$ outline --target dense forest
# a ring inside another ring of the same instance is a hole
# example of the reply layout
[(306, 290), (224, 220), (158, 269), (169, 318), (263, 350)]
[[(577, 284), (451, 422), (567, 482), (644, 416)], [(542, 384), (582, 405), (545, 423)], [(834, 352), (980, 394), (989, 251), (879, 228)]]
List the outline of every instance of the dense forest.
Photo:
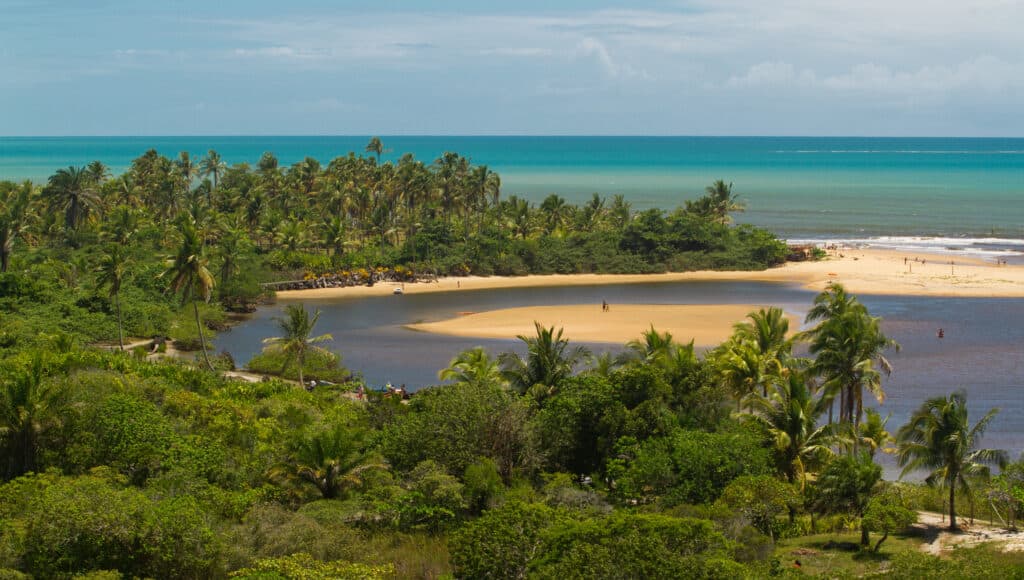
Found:
[[(349, 155), (322, 167), (311, 158), (285, 170), (268, 154), (255, 167), (227, 167), (213, 152), (195, 163), (184, 153), (175, 161), (148, 151), (123, 175), (112, 178), (101, 164), (58, 171), (45, 185), (0, 183), (0, 578), (438, 578), (573, 578), (952, 577), (1023, 577), (1024, 557), (984, 545), (937, 557), (920, 551), (924, 539), (911, 527), (922, 510), (945, 511), (951, 529), (978, 517), (1012, 528), (1024, 504), (1024, 464), (979, 443), (996, 410), (970, 410), (964, 391), (929, 399), (898, 429), (876, 410), (890, 366), (885, 354), (898, 347), (864, 305), (837, 284), (815, 297), (804, 332), (794, 333), (778, 308), (753, 311), (724, 344), (702, 353), (653, 327), (614, 355), (595, 356), (552, 327), (521, 338), (526, 353), (456, 352), (433, 386), (406, 400), (349, 383), (337, 357), (324, 349), (316, 314), (299, 305), (289, 307), (259, 364), (285, 370), (284, 377), (252, 383), (223, 373), (234, 365), (229, 356), (208, 356), (204, 341), (236, 311), (268, 298), (261, 282), (334, 276), (363, 282), (381, 276), (587, 272), (649, 272), (713, 267), (762, 268), (785, 260), (786, 247), (767, 232), (730, 223), (740, 206), (728, 183), (719, 182), (675, 211), (633, 211), (621, 197), (573, 207), (554, 195), (536, 207), (521, 199), (501, 199), (497, 175), (452, 153), (427, 166), (406, 156), (396, 164), (378, 162), (384, 146), (374, 139), (365, 157)], [(198, 349), (199, 361), (124, 346), (170, 336), (177, 350)], [(891, 453), (906, 473), (926, 477), (923, 484), (884, 481), (878, 458)], [(307, 390), (289, 378), (340, 378)]]

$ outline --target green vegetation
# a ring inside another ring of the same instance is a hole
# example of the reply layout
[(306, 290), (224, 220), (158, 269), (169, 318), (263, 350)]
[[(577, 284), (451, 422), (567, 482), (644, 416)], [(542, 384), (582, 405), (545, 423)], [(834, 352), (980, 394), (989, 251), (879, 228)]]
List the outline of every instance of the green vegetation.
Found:
[[(0, 184), (0, 434), (0, 577), (91, 578), (681, 577), (894, 576), (1013, 577), (1019, 559), (985, 546), (943, 558), (919, 554), (915, 511), (962, 505), (1012, 527), (1024, 509), (1024, 462), (1010, 463), (994, 478), (983, 468), (1006, 457), (974, 446), (993, 412), (971, 426), (963, 393), (929, 401), (897, 435), (900, 459), (909, 469), (927, 468), (933, 487), (882, 482), (875, 454), (890, 452), (886, 420), (862, 404), (864, 389), (883, 401), (888, 339), (865, 307), (836, 284), (816, 298), (803, 335), (813, 358), (799, 358), (781, 310), (754, 311), (723, 345), (704, 354), (653, 327), (614, 356), (594, 358), (557, 328), (536, 327), (523, 356), (475, 349), (456, 354), (439, 376), (450, 383), (420, 391), (406, 404), (392, 395), (349, 396), (349, 384), (301, 388), (281, 378), (251, 383), (223, 375), (231, 360), (206, 353), (205, 340), (226, 323), (227, 311), (249, 309), (263, 294), (259, 282), (342, 272), (359, 281), (429, 272), (651, 271), (713, 266), (766, 267), (786, 250), (768, 233), (730, 224), (729, 213), (740, 209), (730, 184), (716, 182), (702, 197), (667, 215), (655, 210), (634, 214), (621, 198), (573, 207), (553, 195), (537, 208), (516, 198), (501, 200), (497, 175), (449, 153), (428, 167), (407, 157), (397, 164), (379, 164), (384, 145), (377, 139), (366, 148), (374, 157), (343, 156), (324, 168), (310, 158), (284, 171), (268, 154), (255, 167), (227, 167), (213, 151), (197, 163), (185, 153), (173, 161), (149, 151), (115, 179), (99, 164), (59, 171), (41, 191), (30, 184)], [(349, 377), (337, 356), (318, 347), (317, 314), (293, 305), (279, 322), (281, 332), (249, 366), (258, 372), (341, 383)], [(202, 363), (131, 351), (132, 337), (165, 337), (202, 353)]]

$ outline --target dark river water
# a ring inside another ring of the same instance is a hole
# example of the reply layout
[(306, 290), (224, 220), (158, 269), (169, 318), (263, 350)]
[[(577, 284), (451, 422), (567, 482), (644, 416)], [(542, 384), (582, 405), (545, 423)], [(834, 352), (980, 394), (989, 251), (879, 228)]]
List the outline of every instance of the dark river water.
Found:
[[(519, 341), (464, 338), (429, 334), (405, 329), (404, 324), (450, 318), (463, 311), (480, 311), (533, 305), (594, 304), (596, 313), (604, 299), (613, 304), (753, 304), (776, 305), (803, 318), (815, 294), (787, 284), (706, 281), (549, 288), (527, 288), (305, 301), (306, 307), (323, 311), (316, 333), (331, 333), (335, 339), (328, 347), (342, 355), (345, 366), (363, 376), (369, 385), (406, 384), (410, 391), (437, 383), (436, 375), (459, 351), (481, 345), (494, 354), (511, 350), (522, 352)], [(865, 295), (859, 297), (874, 315), (883, 317), (883, 330), (902, 345), (902, 350), (888, 355), (895, 372), (882, 383), (888, 396), (880, 410), (893, 415), (888, 428), (893, 433), (925, 399), (966, 388), (973, 421), (982, 416), (990, 407), (1002, 408), (986, 434), (984, 445), (1008, 450), (1015, 459), (1024, 449), (1024, 299), (975, 299)], [(241, 366), (262, 348), (262, 339), (280, 334), (273, 319), (281, 314), (285, 302), (259, 309), (252, 317), (216, 338), (216, 349), (230, 351)], [(596, 353), (622, 349), (610, 344), (586, 344)], [(936, 330), (942, 327), (946, 337), (937, 339)]]

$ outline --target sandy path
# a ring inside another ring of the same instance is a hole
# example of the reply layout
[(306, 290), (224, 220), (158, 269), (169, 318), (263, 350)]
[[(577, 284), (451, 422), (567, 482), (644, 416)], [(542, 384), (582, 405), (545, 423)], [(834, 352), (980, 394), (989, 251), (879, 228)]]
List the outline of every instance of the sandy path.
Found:
[(433, 283), (399, 284), (381, 283), (371, 287), (332, 288), (277, 292), (277, 298), (285, 300), (353, 298), (390, 295), (395, 287), (403, 286), (405, 294), (549, 286), (571, 286), (711, 280), (726, 281), (760, 281), (799, 284), (811, 290), (822, 290), (831, 280), (843, 283), (850, 292), (861, 294), (890, 294), (971, 297), (1024, 297), (1024, 266), (1002, 266), (976, 259), (951, 257), (947, 255), (909, 254), (878, 250), (844, 250), (825, 260), (814, 262), (788, 263), (780, 267), (758, 272), (712, 271), (643, 275), (606, 275), (592, 274), (507, 277), (477, 277), (445, 278)]
[[(599, 303), (591, 305), (523, 307), (474, 313), (443, 321), (406, 325), (410, 329), (441, 334), (482, 338), (512, 339), (519, 335), (535, 336), (534, 320), (546, 327), (564, 328), (565, 337), (574, 341), (624, 343), (637, 338), (653, 325), (659, 332), (670, 332), (676, 341), (686, 343), (693, 339), (696, 345), (705, 346), (719, 344), (731, 335), (733, 324), (742, 320), (752, 311), (762, 307), (758, 305), (611, 305), (609, 312), (603, 312)], [(790, 316), (791, 329), (799, 325), (796, 317)]]
[(1024, 531), (1012, 532), (996, 526), (991, 526), (979, 520), (975, 520), (974, 524), (970, 524), (970, 519), (958, 513), (958, 524), (963, 530), (959, 533), (948, 532), (948, 520), (941, 514), (930, 512), (918, 512), (918, 522), (914, 527), (921, 531), (926, 541), (921, 547), (922, 551), (938, 556), (957, 547), (971, 547), (990, 542), (995, 543), (1005, 552), (1024, 551)]

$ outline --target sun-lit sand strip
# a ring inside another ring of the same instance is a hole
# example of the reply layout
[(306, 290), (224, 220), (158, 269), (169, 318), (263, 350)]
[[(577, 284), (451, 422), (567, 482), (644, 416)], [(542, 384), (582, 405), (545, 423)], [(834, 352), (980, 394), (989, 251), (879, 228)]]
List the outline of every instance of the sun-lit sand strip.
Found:
[[(761, 281), (799, 284), (811, 290), (821, 290), (831, 281), (842, 282), (852, 293), (974, 297), (1024, 297), (1024, 266), (1002, 265), (970, 258), (945, 255), (874, 250), (844, 250), (825, 260), (814, 262), (789, 263), (780, 267), (758, 272), (728, 272), (712, 271), (643, 275), (537, 275), (517, 277), (479, 277), (445, 278), (433, 283), (404, 284), (404, 294), (550, 286), (571, 286), (711, 280), (730, 281)], [(277, 297), (284, 300), (328, 299), (349, 297), (380, 296), (391, 294), (398, 284), (382, 283), (372, 287), (329, 288), (278, 292)]]
[[(660, 332), (670, 332), (677, 341), (689, 342), (692, 338), (697, 346), (717, 345), (731, 335), (733, 324), (743, 320), (749, 313), (763, 307), (756, 305), (611, 305), (609, 312), (603, 312), (600, 304), (586, 305), (525, 307), (495, 310), (469, 314), (444, 321), (406, 325), (413, 330), (466, 337), (483, 338), (512, 339), (520, 335), (532, 336), (536, 334), (534, 320), (547, 327), (563, 328), (565, 337), (573, 341), (623, 343), (637, 338), (653, 325)], [(791, 327), (796, 328), (798, 323), (795, 317), (790, 316)]]

